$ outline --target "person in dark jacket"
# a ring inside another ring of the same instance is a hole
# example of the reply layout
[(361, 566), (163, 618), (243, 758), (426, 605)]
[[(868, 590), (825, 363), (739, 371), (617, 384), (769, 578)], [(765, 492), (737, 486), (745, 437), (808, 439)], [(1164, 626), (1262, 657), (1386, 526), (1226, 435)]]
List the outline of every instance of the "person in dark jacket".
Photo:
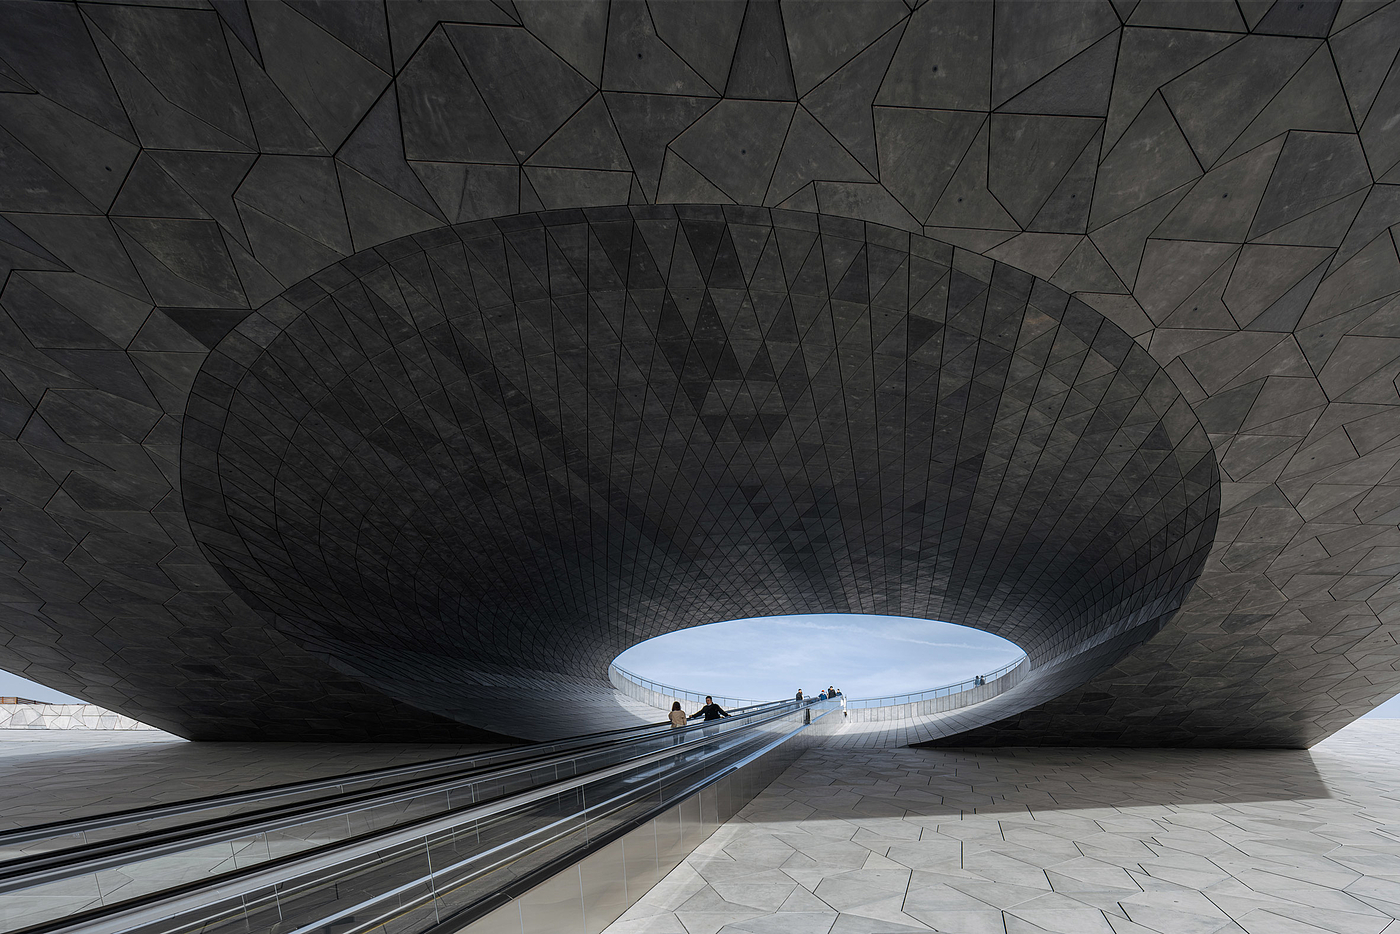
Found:
[(803, 690), (799, 688), (796, 694), (795, 700), (800, 702), (804, 699)]
[(712, 696), (705, 696), (706, 704), (698, 711), (690, 716), (688, 719), (694, 719), (703, 716), (706, 722), (717, 720), (723, 717), (731, 716), (715, 703), (714, 704)]

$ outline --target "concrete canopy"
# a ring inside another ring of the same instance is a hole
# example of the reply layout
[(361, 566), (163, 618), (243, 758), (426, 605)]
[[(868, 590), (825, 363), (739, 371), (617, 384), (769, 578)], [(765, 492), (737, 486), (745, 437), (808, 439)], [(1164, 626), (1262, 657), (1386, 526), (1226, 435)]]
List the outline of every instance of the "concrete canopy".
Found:
[(0, 664), (157, 725), (199, 737), (536, 736), (597, 723), (609, 701), (600, 669), (620, 649), (664, 630), (748, 613), (824, 609), (910, 613), (986, 626), (1028, 648), (1040, 685), (955, 742), (1308, 745), (1399, 690), (1400, 266), (1390, 226), (1400, 221), (1400, 6), (1370, 3), (665, 3), (462, 2), (432, 4), (256, 2), (173, 7), (17, 2), (0, 6), (0, 325), (0, 582)]

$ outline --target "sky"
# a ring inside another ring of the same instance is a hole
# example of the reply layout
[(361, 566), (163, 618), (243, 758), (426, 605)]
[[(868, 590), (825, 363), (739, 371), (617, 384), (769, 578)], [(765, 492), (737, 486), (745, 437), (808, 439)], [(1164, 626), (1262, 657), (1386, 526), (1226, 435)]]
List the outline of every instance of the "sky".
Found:
[(646, 678), (696, 692), (764, 700), (792, 696), (799, 686), (811, 695), (832, 684), (854, 699), (923, 690), (969, 679), (1015, 661), (1024, 653), (1013, 643), (982, 631), (947, 623), (899, 617), (830, 614), (758, 618), (715, 623), (661, 636), (629, 649), (616, 659), (618, 665)]
[(57, 691), (5, 671), (0, 671), (0, 696), (15, 696), (43, 702), (68, 703), (87, 703), (83, 700)]

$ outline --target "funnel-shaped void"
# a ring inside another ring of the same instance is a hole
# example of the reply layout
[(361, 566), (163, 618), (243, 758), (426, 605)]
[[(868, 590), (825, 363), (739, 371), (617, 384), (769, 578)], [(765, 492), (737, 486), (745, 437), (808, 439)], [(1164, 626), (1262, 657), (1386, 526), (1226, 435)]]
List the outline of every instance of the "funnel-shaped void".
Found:
[(294, 287), (233, 330), (208, 358), (195, 385), (183, 439), (183, 493), (198, 541), (232, 586), (285, 634), (391, 696), (437, 714), (512, 735), (543, 738), (607, 725), (607, 662), (630, 645), (665, 632), (722, 619), (798, 613), (871, 613), (940, 619), (983, 628), (1024, 646), (1035, 666), (1088, 678), (1154, 632), (1175, 611), (1200, 568), (1214, 532), (1219, 483), (1210, 444), (1185, 400), (1147, 352), (1093, 309), (1029, 275), (919, 236), (848, 220), (747, 208), (637, 207), (527, 215), (428, 232), (355, 255)]

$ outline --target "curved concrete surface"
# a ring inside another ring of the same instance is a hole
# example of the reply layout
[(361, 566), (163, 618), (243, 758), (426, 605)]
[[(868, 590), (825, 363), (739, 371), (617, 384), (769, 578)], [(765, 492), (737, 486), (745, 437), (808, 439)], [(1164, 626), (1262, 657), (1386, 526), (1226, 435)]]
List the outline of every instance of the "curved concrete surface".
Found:
[(426, 8), (263, 3), (202, 8), (15, 2), (0, 7), (0, 268), (0, 608), (0, 664), (161, 728), (204, 738), (500, 738), (623, 722), (604, 669), (619, 650), (673, 626), (808, 608), (938, 616), (991, 629), (1026, 647), (1036, 669), (959, 741), (1307, 746), (1399, 690), (1400, 263), (1389, 226), (1399, 220), (1400, 9), (1393, 4), (905, 3), (500, 3)]

